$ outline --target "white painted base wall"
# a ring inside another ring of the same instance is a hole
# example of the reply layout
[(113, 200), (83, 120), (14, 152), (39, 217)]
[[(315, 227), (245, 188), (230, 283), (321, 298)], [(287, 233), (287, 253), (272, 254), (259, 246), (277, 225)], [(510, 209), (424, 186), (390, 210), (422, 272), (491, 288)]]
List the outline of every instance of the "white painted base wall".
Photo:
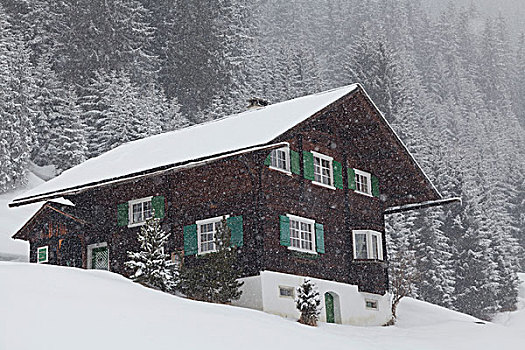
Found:
[[(334, 304), (336, 323), (364, 326), (381, 325), (391, 319), (391, 294), (379, 295), (359, 292), (357, 286), (320, 279), (306, 277), (314, 282), (320, 292), (322, 308), (319, 321), (326, 322), (325, 293), (330, 292), (334, 298)], [(294, 297), (280, 297), (280, 287), (293, 287), (295, 297), (297, 287), (303, 283), (305, 277), (269, 271), (262, 271), (259, 276), (243, 278), (244, 284), (241, 288), (243, 293), (240, 299), (232, 304), (239, 306), (250, 308), (292, 319), (298, 319), (300, 315), (295, 306)], [(366, 300), (377, 301), (377, 310), (366, 308)]]

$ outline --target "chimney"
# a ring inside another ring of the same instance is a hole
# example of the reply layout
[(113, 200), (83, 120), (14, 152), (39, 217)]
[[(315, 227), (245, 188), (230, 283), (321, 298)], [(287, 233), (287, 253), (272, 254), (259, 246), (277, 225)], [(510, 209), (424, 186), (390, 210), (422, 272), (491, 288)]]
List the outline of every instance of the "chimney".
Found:
[(269, 101), (266, 100), (261, 98), (253, 97), (247, 100), (249, 104), (248, 106), (248, 110), (256, 109), (259, 108), (264, 107), (270, 104)]

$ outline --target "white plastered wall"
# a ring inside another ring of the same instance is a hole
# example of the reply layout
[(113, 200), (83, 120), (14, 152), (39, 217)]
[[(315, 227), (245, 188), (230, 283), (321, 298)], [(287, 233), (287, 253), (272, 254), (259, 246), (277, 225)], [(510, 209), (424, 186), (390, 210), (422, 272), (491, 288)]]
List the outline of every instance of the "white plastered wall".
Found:
[(262, 293), (261, 280), (260, 276), (253, 276), (240, 279), (244, 282), (240, 289), (242, 292), (241, 298), (238, 300), (231, 303), (237, 306), (249, 308), (263, 311), (263, 304)]
[[(321, 297), (321, 308), (320, 321), (326, 322), (325, 299), (325, 293), (330, 292), (339, 302), (335, 304), (336, 319), (338, 323), (363, 326), (382, 325), (391, 319), (390, 294), (381, 295), (359, 292), (357, 286), (315, 278), (308, 278), (314, 282), (318, 289)], [(263, 270), (259, 276), (244, 278), (243, 294), (241, 298), (235, 305), (262, 310), (269, 313), (292, 319), (299, 319), (299, 313), (296, 308), (294, 298), (280, 296), (279, 287), (291, 287), (295, 289), (304, 282), (305, 277)], [(377, 301), (377, 310), (366, 308), (366, 300)]]

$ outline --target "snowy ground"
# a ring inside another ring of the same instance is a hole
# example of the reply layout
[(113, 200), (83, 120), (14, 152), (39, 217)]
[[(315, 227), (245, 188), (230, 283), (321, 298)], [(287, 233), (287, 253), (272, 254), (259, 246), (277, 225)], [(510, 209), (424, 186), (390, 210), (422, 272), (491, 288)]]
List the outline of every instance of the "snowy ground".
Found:
[(507, 327), (499, 324), (477, 324), (475, 318), (411, 299), (405, 300), (400, 304), (398, 325), (393, 327), (359, 327), (321, 324), (319, 328), (310, 328), (286, 319), (256, 311), (228, 306), (207, 304), (183, 299), (144, 288), (118, 275), (103, 271), (89, 271), (53, 266), (2, 262), (0, 266), (0, 349), (78, 350), (99, 348), (104, 349), (229, 349), (360, 349), (417, 350), (432, 349), (520, 349), (525, 343), (525, 333), (517, 331), (519, 319), (515, 317), (512, 326)]
[(39, 176), (30, 171), (27, 185), (22, 188), (2, 194), (0, 194), (0, 260), (28, 261), (28, 242), (17, 240), (11, 238), (14, 233), (25, 224), (26, 221), (41, 207), (42, 203), (29, 205), (16, 208), (9, 208), (8, 205), (14, 197), (20, 195), (28, 190), (37, 186), (45, 182)]

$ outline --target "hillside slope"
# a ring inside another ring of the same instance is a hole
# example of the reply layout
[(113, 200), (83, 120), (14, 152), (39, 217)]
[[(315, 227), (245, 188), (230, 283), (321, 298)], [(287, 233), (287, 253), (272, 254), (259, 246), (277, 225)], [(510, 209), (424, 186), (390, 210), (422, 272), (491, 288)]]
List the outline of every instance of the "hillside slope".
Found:
[(392, 327), (358, 327), (322, 324), (317, 328), (307, 327), (286, 319), (256, 311), (228, 306), (208, 304), (184, 299), (154, 291), (133, 283), (121, 276), (103, 271), (89, 271), (54, 266), (0, 262), (0, 349), (30, 350), (35, 348), (56, 350), (133, 349), (266, 349), (389, 349), (507, 349), (520, 348), (525, 342), (525, 335), (498, 324), (477, 324), (475, 318), (408, 298), (401, 303), (399, 325)]

